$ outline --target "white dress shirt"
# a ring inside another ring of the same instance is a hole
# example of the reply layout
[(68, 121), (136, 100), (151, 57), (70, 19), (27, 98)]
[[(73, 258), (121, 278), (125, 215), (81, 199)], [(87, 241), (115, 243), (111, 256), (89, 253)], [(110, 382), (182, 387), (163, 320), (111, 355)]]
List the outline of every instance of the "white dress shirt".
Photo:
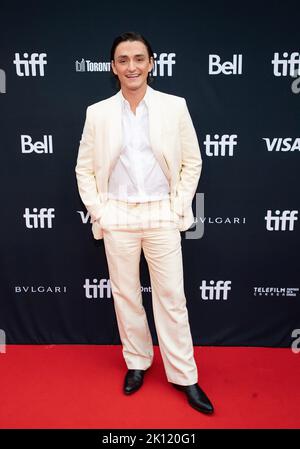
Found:
[(169, 197), (170, 188), (169, 183), (154, 155), (151, 146), (149, 135), (149, 122), (148, 109), (149, 105), (148, 100), (152, 90), (147, 87), (146, 94), (139, 104), (136, 109), (136, 114), (132, 113), (129, 102), (124, 98), (120, 90), (120, 99), (122, 103), (122, 120), (123, 140), (121, 154), (114, 167), (110, 176), (108, 186), (108, 198), (120, 200), (128, 202), (145, 202), (165, 199)]

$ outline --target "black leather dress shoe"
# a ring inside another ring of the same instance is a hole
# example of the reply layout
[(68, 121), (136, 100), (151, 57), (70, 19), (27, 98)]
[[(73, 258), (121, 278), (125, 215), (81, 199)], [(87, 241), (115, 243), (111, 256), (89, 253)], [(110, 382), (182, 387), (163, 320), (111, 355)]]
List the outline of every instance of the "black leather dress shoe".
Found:
[(204, 392), (197, 383), (196, 384), (187, 386), (178, 385), (176, 384), (171, 384), (176, 388), (186, 393), (187, 398), (190, 405), (197, 410), (204, 413), (209, 414), (213, 414), (214, 410), (213, 406), (208, 398)]
[(146, 370), (133, 369), (129, 369), (125, 377), (124, 386), (123, 390), (125, 394), (131, 394), (138, 390), (142, 385), (143, 383), (144, 374)]

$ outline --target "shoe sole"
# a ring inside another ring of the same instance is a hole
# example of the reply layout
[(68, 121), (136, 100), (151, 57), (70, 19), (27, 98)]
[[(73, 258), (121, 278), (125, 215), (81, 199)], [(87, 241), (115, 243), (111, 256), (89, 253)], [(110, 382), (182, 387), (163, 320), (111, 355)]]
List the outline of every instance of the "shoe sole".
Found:
[(140, 389), (141, 387), (138, 388), (130, 391), (127, 391), (123, 390), (124, 394), (129, 395), (133, 394), (134, 393)]
[(199, 412), (203, 413), (207, 415), (212, 415), (214, 412), (214, 410), (210, 411), (202, 409), (199, 408), (195, 406), (189, 402), (189, 405), (193, 408)]

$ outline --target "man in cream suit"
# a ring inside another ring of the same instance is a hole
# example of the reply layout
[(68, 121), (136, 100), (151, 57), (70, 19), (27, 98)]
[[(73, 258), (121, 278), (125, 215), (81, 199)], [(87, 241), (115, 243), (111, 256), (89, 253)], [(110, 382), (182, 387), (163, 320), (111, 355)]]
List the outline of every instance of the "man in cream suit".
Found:
[(188, 317), (184, 287), (180, 231), (187, 230), (193, 223), (192, 201), (196, 191), (201, 171), (202, 161), (196, 133), (184, 98), (159, 92), (148, 85), (154, 63), (153, 53), (149, 43), (140, 33), (128, 32), (119, 36), (114, 40), (111, 51), (111, 67), (120, 87), (119, 93), (88, 107), (77, 159), (76, 172), (79, 193), (91, 217), (93, 235), (96, 240), (103, 238), (118, 326), (123, 348), (123, 355), (128, 369), (125, 377), (123, 390), (125, 394), (131, 394), (142, 386), (145, 372), (153, 363), (153, 344), (142, 300), (139, 272), (140, 257), (142, 249), (148, 265), (151, 283), (153, 311), (159, 344), (167, 379), (173, 386), (186, 394), (189, 404), (200, 412), (213, 414), (213, 406), (198, 384), (198, 374), (193, 352), (193, 346)]

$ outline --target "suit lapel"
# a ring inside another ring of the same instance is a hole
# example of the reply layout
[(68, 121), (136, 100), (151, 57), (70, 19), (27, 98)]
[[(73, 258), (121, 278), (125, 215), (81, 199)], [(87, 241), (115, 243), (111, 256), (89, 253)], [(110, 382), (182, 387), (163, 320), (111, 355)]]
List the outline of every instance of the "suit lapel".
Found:
[(120, 94), (119, 92), (113, 96), (112, 99), (109, 110), (107, 111), (106, 122), (108, 133), (109, 143), (108, 147), (109, 153), (109, 177), (113, 168), (119, 157), (120, 153), (122, 149), (122, 115)]
[(166, 163), (163, 152), (163, 109), (160, 98), (159, 93), (152, 88), (148, 87), (151, 91), (149, 97), (149, 129), (150, 141), (153, 153), (166, 177), (170, 179), (171, 176), (170, 171)]

